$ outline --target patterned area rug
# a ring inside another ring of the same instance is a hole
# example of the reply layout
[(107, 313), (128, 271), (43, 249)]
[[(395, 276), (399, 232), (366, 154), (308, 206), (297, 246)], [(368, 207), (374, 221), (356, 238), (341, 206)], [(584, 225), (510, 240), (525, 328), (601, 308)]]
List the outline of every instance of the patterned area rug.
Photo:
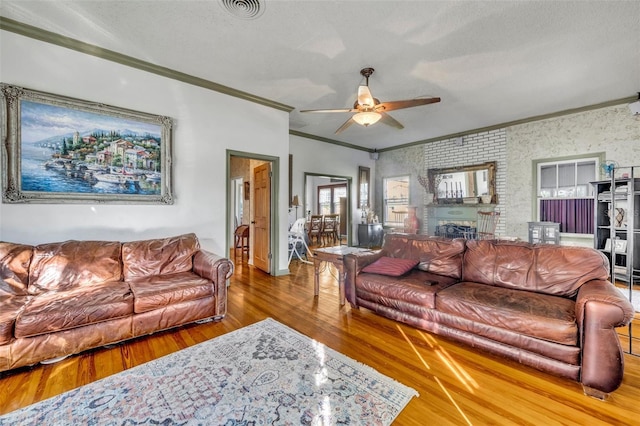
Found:
[(151, 425), (324, 425), (347, 424), (389, 425), (417, 392), (311, 339), (272, 319), (267, 319), (257, 323), (122, 372), (0, 417), (0, 425), (88, 425)]

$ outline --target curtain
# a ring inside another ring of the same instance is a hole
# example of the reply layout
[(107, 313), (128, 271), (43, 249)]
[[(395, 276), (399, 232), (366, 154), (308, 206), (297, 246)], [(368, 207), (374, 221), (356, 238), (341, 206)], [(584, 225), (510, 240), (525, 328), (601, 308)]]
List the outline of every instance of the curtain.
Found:
[(594, 231), (594, 199), (589, 198), (587, 199), (555, 199), (541, 200), (540, 207), (540, 220), (560, 223), (560, 232), (586, 234), (592, 234)]

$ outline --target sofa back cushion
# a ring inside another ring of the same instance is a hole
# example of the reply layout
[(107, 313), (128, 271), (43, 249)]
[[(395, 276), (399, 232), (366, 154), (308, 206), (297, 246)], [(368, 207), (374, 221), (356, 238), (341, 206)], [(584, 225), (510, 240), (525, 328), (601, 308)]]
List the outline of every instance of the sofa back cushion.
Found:
[(5, 295), (26, 295), (29, 281), (29, 271), (33, 250), (33, 246), (6, 242), (0, 242), (0, 296)]
[(362, 270), (362, 272), (397, 277), (404, 275), (418, 265), (419, 261), (414, 259), (394, 258), (383, 256), (372, 263), (366, 266)]
[(193, 264), (193, 255), (201, 248), (195, 234), (191, 233), (173, 237), (129, 242), (123, 243), (122, 248), (123, 269), (125, 279), (145, 277), (191, 271)]
[(43, 291), (60, 290), (67, 290), (82, 286), (90, 286), (109, 281), (119, 281), (122, 277), (120, 254), (121, 243), (112, 241), (71, 241), (42, 244), (34, 247), (30, 271), (28, 293), (37, 294)]
[(386, 235), (382, 249), (384, 255), (389, 257), (419, 260), (418, 269), (428, 272), (436, 274), (460, 279), (462, 274), (462, 264), (463, 254), (465, 250), (465, 239), (448, 239), (423, 235), (411, 234), (399, 234), (391, 233)]
[(537, 245), (521, 242), (489, 240), (468, 240), (463, 265), (463, 280), (509, 288), (525, 290), (565, 297), (574, 297), (583, 283), (595, 279), (607, 280), (609, 273), (608, 259), (601, 253), (591, 248), (541, 244)]

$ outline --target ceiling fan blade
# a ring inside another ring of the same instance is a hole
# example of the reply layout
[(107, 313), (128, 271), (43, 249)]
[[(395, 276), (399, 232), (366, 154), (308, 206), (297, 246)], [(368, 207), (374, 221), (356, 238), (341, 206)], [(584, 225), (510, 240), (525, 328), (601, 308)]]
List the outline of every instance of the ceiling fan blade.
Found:
[(440, 102), (441, 100), (438, 96), (433, 98), (422, 98), (407, 100), (401, 100), (395, 101), (383, 102), (376, 106), (376, 110), (380, 112), (380, 110), (387, 111), (385, 112), (401, 109), (407, 108)]
[(374, 99), (372, 95), (368, 86), (364, 85), (360, 85), (358, 88), (358, 98), (357, 102), (360, 106), (365, 107), (374, 107)]
[(335, 132), (335, 134), (338, 134), (346, 129), (352, 124), (354, 123), (354, 120), (351, 118), (349, 118), (346, 122), (341, 125)]
[(402, 124), (392, 117), (384, 112), (381, 112), (381, 117), (380, 122), (399, 129), (403, 129), (404, 127)]
[(299, 112), (323, 113), (335, 113), (354, 112), (358, 112), (358, 109), (354, 109), (346, 108), (344, 109), (326, 109), (306, 110), (302, 110)]

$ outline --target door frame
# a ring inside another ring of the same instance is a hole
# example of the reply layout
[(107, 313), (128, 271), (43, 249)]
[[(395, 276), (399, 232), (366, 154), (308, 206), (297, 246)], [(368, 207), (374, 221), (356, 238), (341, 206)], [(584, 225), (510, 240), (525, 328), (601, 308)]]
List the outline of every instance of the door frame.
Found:
[[(353, 229), (352, 206), (352, 188), (353, 178), (350, 176), (345, 176), (323, 173), (303, 172), (304, 181), (303, 182), (303, 203), (306, 204), (308, 195), (307, 192), (307, 188), (308, 178), (315, 177), (336, 178), (345, 180), (347, 185), (347, 245), (351, 247), (353, 239)], [(304, 210), (302, 214), (307, 214)]]
[(270, 265), (271, 275), (277, 275), (280, 254), (278, 249), (279, 245), (279, 230), (278, 226), (279, 220), (278, 216), (279, 190), (280, 184), (279, 179), (280, 161), (279, 157), (247, 152), (226, 149), (226, 156), (226, 217), (225, 221), (226, 237), (226, 253), (230, 253), (234, 243), (233, 231), (229, 228), (232, 220), (232, 209), (231, 204), (232, 200), (230, 171), (231, 173), (231, 157), (236, 157), (271, 162), (271, 185), (270, 189), (271, 193), (270, 206), (270, 245), (269, 249), (271, 254)]

